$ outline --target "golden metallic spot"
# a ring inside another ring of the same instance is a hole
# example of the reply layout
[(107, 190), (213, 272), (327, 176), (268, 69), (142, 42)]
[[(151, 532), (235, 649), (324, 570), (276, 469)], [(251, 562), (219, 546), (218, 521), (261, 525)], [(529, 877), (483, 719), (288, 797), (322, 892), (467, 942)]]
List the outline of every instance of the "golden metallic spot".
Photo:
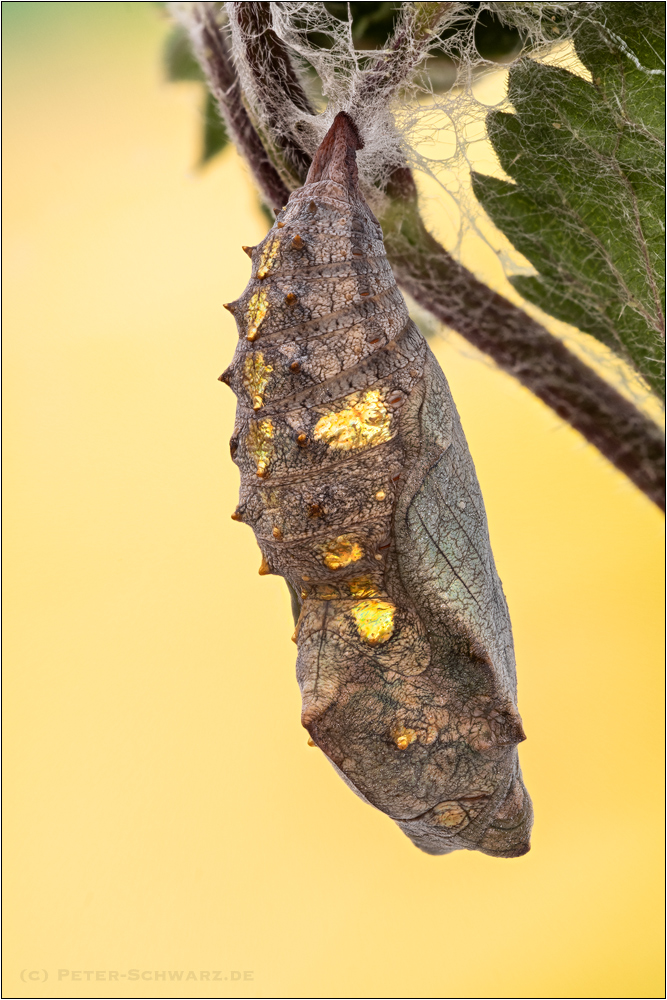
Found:
[(272, 366), (265, 364), (262, 352), (247, 355), (245, 360), (242, 380), (244, 386), (252, 398), (253, 409), (258, 410), (263, 404), (263, 394), (268, 384), (270, 375), (273, 371)]
[(301, 579), (307, 582), (310, 581), (310, 577), (307, 575), (303, 575)]
[(307, 745), (310, 747), (317, 747), (317, 744), (309, 737), (307, 741)]
[(341, 535), (319, 547), (325, 566), (330, 570), (334, 571), (345, 567), (363, 558), (364, 552), (360, 545), (348, 535)]
[(317, 588), (316, 598), (320, 600), (332, 600), (336, 599), (340, 596), (332, 586), (323, 585)]
[(379, 592), (377, 585), (372, 581), (370, 577), (361, 577), (347, 581), (351, 596), (367, 598), (377, 596)]
[(386, 495), (385, 491), (381, 490), (377, 492), (375, 496), (376, 500), (381, 501), (385, 499)]
[(279, 222), (281, 221), (277, 222), (277, 228), (283, 228), (285, 224), (284, 222)]
[(290, 364), (289, 368), (293, 373), (297, 373), (301, 371), (301, 366), (299, 362), (295, 361)]
[(297, 436), (297, 441), (300, 447), (306, 447), (308, 443), (308, 439), (306, 434), (302, 433)]
[(248, 452), (257, 462), (256, 474), (261, 478), (266, 476), (271, 458), (274, 450), (272, 440), (274, 436), (273, 422), (269, 419), (250, 421), (246, 441), (246, 448)]
[(233, 315), (236, 310), (236, 305), (235, 301), (230, 303), (223, 303), (223, 307), (231, 313), (232, 313)]
[(258, 571), (259, 575), (267, 575), (271, 573), (271, 568), (268, 562), (263, 555), (262, 560), (260, 567)]
[(404, 727), (402, 724), (395, 727), (392, 731), (391, 736), (399, 750), (403, 750), (407, 749), (411, 743), (417, 739), (417, 734), (414, 730)]
[(252, 259), (252, 253), (254, 249), (254, 247), (244, 246), (242, 246), (242, 250)]
[(274, 239), (263, 248), (256, 277), (261, 280), (266, 276), (275, 264), (276, 259), (280, 245), (280, 240)]
[(294, 293), (290, 292), (285, 296), (284, 302), (289, 306), (293, 306), (298, 301), (298, 297)]
[(253, 341), (256, 338), (258, 330), (268, 311), (268, 298), (266, 290), (262, 289), (252, 295), (249, 301), (246, 316), (248, 322), (248, 326), (246, 336), (249, 341)]
[(232, 513), (231, 518), (232, 520), (237, 521), (242, 521), (243, 519), (241, 514), (238, 509)]
[(292, 247), (297, 250), (303, 249), (304, 243), (300, 235), (300, 234), (296, 234), (292, 241)]
[(393, 604), (379, 600), (364, 600), (355, 605), (349, 610), (355, 621), (358, 633), (363, 640), (371, 645), (379, 645), (389, 640), (394, 633), (394, 620), (395, 608)]
[(291, 637), (291, 641), (295, 643), (296, 645), (298, 642), (298, 627), (296, 627)]
[(382, 561), (383, 557), (381, 554), (377, 553), (374, 557), (377, 561)]
[(283, 531), (277, 526), (272, 529), (272, 536), (278, 540), (282, 540), (283, 536)]
[(448, 828), (457, 827), (468, 824), (468, 817), (466, 813), (459, 803), (455, 801), (445, 801), (435, 806), (432, 811), (433, 822), (437, 825)]
[(301, 598), (305, 600), (308, 596), (307, 591), (306, 592), (303, 588), (300, 593)]
[(308, 517), (313, 518), (320, 518), (324, 516), (325, 512), (324, 508), (318, 503), (313, 503), (308, 505)]
[(379, 390), (369, 390), (341, 410), (326, 414), (316, 423), (313, 433), (315, 440), (324, 440), (332, 449), (347, 450), (359, 449), (370, 445), (377, 445), (390, 439), (391, 435), (391, 416), (384, 404)]

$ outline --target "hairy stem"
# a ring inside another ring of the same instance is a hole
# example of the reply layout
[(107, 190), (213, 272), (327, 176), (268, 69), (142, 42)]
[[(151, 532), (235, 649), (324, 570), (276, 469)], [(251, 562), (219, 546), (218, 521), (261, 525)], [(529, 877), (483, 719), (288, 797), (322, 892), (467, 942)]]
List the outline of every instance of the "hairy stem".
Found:
[[(456, 330), (553, 409), (663, 510), (665, 506), (664, 436), (658, 426), (567, 349), (564, 344), (517, 307), (482, 283), (461, 265), (428, 233), (419, 214), (415, 184), (409, 169), (402, 167), (393, 170), (387, 191), (390, 200), (382, 219), (387, 254), (400, 286), (441, 321)], [(249, 162), (264, 198), (277, 211), (285, 204), (290, 192), (269, 153), (245, 108), (241, 87), (212, 3), (190, 3), (190, 30), (193, 46), (237, 146)], [(263, 30), (254, 30), (243, 54), (261, 93), (270, 93), (272, 88), (287, 87), (293, 103), (305, 113), (314, 113), (281, 40), (266, 28), (270, 4), (228, 4), (230, 8), (257, 8), (252, 15)], [(304, 180), (310, 160), (293, 130), (281, 138), (281, 152)], [(246, 11), (230, 11), (231, 16), (241, 16)], [(391, 44), (397, 44), (401, 25)], [(424, 5), (441, 8), (444, 4)]]
[(244, 104), (240, 83), (217, 12), (218, 5), (211, 3), (170, 3), (169, 8), (175, 19), (179, 21), (188, 32), (195, 55), (201, 66), (231, 138), (248, 163), (264, 197), (274, 209), (279, 209), (289, 197), (289, 190), (271, 160)]
[[(304, 150), (298, 134), (299, 118), (316, 114), (291, 62), (287, 48), (274, 30), (270, 2), (232, 2), (225, 4), (231, 27), (236, 57), (245, 61), (252, 76), (256, 109), (268, 127), (273, 125), (271, 142), (278, 146), (287, 162), (276, 164), (284, 175), (286, 166), (289, 171), (285, 179), (288, 184), (298, 186), (306, 176), (311, 158)], [(284, 119), (285, 97), (292, 104), (294, 114), (290, 126), (278, 134), (276, 127)]]
[(409, 5), (387, 46), (380, 51), (374, 63), (366, 73), (353, 102), (361, 108), (369, 102), (381, 100), (386, 104), (403, 83), (410, 79), (432, 45), (439, 26), (453, 4), (449, 2), (417, 2)]

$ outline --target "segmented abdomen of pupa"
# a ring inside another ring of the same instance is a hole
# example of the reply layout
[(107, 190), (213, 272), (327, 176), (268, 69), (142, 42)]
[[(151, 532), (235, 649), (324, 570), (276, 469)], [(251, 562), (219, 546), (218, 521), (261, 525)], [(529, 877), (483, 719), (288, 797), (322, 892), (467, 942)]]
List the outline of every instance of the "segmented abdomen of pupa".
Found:
[(437, 855), (464, 848), (510, 858), (528, 851), (532, 811), (519, 768), (516, 746), (524, 737), (516, 705), (515, 669), (509, 615), (490, 549), (484, 509), (473, 465), (445, 377), (406, 308), (385, 254), (382, 230), (358, 187), (356, 152), (362, 145), (353, 121), (340, 112), (317, 151), (304, 186), (292, 194), (266, 238), (249, 252), (253, 274), (243, 296), (228, 306), (238, 322), (239, 342), (232, 364), (222, 377), (239, 397), (231, 451), (241, 475), (240, 502), (234, 517), (252, 526), (263, 556), (260, 572), (283, 575), (294, 594), (298, 677), (303, 699), (302, 723), (348, 784), (366, 800), (392, 817), (419, 848)]

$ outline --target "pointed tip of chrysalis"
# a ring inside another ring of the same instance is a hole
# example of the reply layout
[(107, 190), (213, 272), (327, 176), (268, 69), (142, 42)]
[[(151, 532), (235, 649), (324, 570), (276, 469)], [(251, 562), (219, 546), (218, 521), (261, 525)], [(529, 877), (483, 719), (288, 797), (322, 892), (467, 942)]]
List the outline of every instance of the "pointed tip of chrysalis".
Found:
[(306, 184), (329, 180), (336, 182), (351, 190), (356, 190), (358, 182), (358, 175), (356, 161), (356, 151), (363, 148), (363, 141), (355, 123), (348, 113), (341, 111), (336, 116), (330, 128), (316, 152), (306, 180)]
[(248, 257), (252, 259), (252, 255), (253, 251), (256, 248), (250, 246), (242, 245), (242, 250), (246, 253)]
[(231, 313), (234, 314), (236, 310), (237, 304), (236, 300), (228, 303), (223, 303), (223, 307)]

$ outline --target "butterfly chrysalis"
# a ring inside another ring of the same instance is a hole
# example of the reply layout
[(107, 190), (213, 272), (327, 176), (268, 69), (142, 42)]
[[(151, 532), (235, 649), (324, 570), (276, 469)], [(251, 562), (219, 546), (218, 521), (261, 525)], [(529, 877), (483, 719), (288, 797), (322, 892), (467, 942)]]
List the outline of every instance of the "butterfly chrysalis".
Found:
[(363, 147), (354, 122), (341, 111), (319, 147), (303, 187), (293, 192), (264, 241), (244, 250), (252, 257), (252, 277), (243, 295), (228, 307), (238, 323), (239, 343), (231, 366), (221, 377), (239, 397), (231, 453), (241, 472), (240, 503), (233, 517), (253, 527), (263, 556), (260, 572), (283, 575), (292, 592), (298, 650), (297, 675), (303, 698), (302, 723), (354, 792), (390, 816), (420, 849), (435, 855), (466, 848), (502, 858), (528, 852), (533, 810), (519, 770), (517, 744), (525, 738), (517, 709), (513, 644), (508, 612), (490, 548), (484, 508), (473, 465), (445, 376), (408, 312), (385, 255), (382, 230), (357, 186), (356, 150)]

